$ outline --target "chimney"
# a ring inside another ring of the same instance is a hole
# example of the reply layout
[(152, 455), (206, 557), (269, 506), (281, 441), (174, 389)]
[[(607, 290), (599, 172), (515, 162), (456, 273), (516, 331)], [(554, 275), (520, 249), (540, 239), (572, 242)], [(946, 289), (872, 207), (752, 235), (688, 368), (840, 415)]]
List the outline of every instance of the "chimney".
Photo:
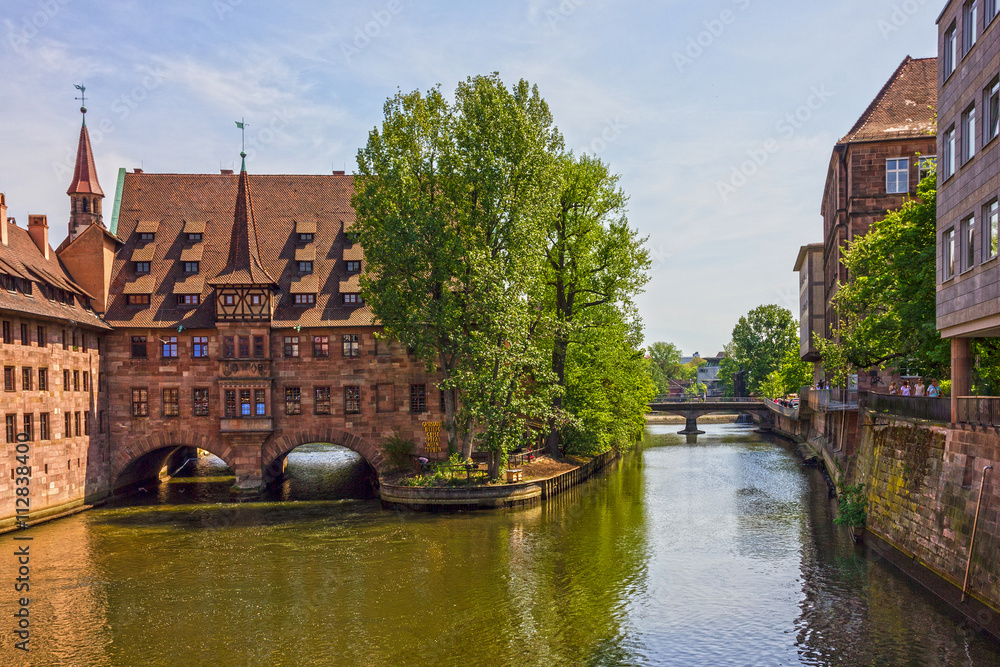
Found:
[(8, 230), (7, 207), (5, 201), (5, 195), (0, 192), (0, 241), (4, 246), (9, 245)]
[(50, 260), (49, 235), (49, 229), (47, 223), (47, 216), (43, 215), (29, 215), (28, 231), (29, 235), (46, 260)]

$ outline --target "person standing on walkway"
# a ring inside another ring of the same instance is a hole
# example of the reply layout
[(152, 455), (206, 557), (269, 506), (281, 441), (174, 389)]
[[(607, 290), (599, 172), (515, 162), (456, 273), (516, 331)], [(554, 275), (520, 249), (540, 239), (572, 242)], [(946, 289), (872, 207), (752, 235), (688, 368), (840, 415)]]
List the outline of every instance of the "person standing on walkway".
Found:
[(908, 380), (904, 380), (902, 385), (900, 389), (900, 395), (905, 396), (911, 396), (911, 388)]
[(888, 391), (890, 395), (895, 395), (897, 394), (897, 390), (895, 381), (894, 381), (890, 383), (889, 389)]
[(926, 388), (921, 378), (918, 377), (914, 390), (914, 396), (921, 397), (925, 396), (925, 390)]
[(940, 388), (937, 379), (932, 380), (931, 384), (928, 388), (926, 396), (936, 398), (940, 396)]

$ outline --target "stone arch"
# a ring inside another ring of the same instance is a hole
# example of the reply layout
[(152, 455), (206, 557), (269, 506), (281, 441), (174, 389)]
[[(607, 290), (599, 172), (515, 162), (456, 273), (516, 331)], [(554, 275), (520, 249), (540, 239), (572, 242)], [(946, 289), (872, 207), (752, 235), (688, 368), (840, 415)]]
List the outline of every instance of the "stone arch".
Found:
[(308, 428), (298, 431), (273, 435), (265, 442), (261, 452), (261, 461), (262, 473), (265, 480), (272, 479), (280, 474), (280, 466), (287, 454), (300, 445), (315, 443), (329, 443), (341, 446), (358, 454), (381, 476), (387, 469), (386, 461), (377, 446), (371, 442), (347, 432), (332, 428)]
[[(124, 473), (128, 472), (130, 467), (154, 452), (163, 451), (163, 461), (178, 447), (194, 447), (208, 451), (221, 459), (236, 472), (235, 453), (231, 447), (218, 439), (213, 439), (203, 433), (187, 432), (177, 433), (167, 432), (133, 437), (125, 445), (116, 447), (112, 454), (111, 471), (112, 489), (120, 488), (130, 482), (122, 483)], [(156, 468), (158, 473), (159, 466), (151, 465)]]

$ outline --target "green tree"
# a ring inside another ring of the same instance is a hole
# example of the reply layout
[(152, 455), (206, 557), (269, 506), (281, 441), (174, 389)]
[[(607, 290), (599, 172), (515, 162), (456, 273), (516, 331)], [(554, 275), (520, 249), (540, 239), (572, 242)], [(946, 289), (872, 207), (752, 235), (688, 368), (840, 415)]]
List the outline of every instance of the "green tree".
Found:
[(783, 398), (785, 394), (785, 385), (780, 371), (776, 370), (767, 375), (760, 387), (760, 391), (765, 397), (773, 399)]
[(783, 390), (782, 396), (793, 393), (798, 393), (801, 387), (812, 384), (812, 365), (801, 360), (799, 345), (786, 350), (778, 370)]
[(824, 359), (824, 368), (829, 375), (840, 380), (853, 370), (882, 366), (894, 361), (902, 361), (926, 374), (942, 376), (950, 366), (950, 348), (947, 340), (942, 340), (937, 330), (935, 302), (936, 174), (931, 172), (918, 185), (918, 199), (908, 201), (873, 224), (867, 234), (855, 238), (847, 247), (842, 261), (847, 269), (848, 281), (838, 286), (833, 302), (840, 314), (840, 321), (833, 326), (833, 340), (816, 339), (816, 343)]
[[(571, 153), (559, 157), (561, 188), (557, 211), (549, 218), (545, 250), (547, 300), (553, 315), (555, 330), (552, 345), (551, 368), (560, 391), (554, 391), (547, 448), (553, 457), (560, 453), (559, 417), (563, 408), (563, 391), (566, 387), (566, 367), (568, 351), (572, 345), (605, 337), (601, 333), (616, 332), (621, 318), (609, 316), (608, 308), (626, 315), (634, 309), (634, 299), (648, 280), (649, 257), (637, 232), (629, 227), (626, 212), (627, 198), (618, 184), (619, 177), (597, 158), (584, 155), (576, 157)], [(631, 353), (638, 353), (638, 340)]]
[(471, 77), (457, 86), (454, 104), (449, 104), (438, 89), (400, 93), (386, 101), (382, 126), (371, 131), (366, 146), (357, 153), (358, 170), (352, 202), (357, 214), (353, 230), (366, 251), (361, 291), (384, 328), (385, 335), (408, 346), (416, 356), (441, 373), (445, 400), (445, 427), (450, 441), (467, 457), (475, 445), (491, 454), (491, 474), (498, 475), (506, 450), (520, 443), (528, 415), (547, 416), (552, 384), (546, 351), (536, 342), (548, 335), (546, 314), (541, 299), (548, 218), (559, 196), (557, 155), (563, 144), (546, 104), (536, 89), (523, 80), (508, 90), (496, 75)]
[(669, 381), (658, 364), (651, 359), (646, 358), (646, 370), (649, 377), (656, 389), (657, 395), (665, 395), (669, 393)]
[(733, 369), (742, 369), (747, 372), (746, 383), (747, 390), (753, 394), (759, 394), (767, 376), (780, 368), (782, 360), (789, 349), (798, 349), (798, 323), (794, 320), (790, 311), (777, 305), (762, 305), (752, 310), (738, 321), (732, 332), (732, 340), (726, 351), (733, 361), (725, 366), (726, 376), (731, 382)]
[(681, 360), (682, 356), (681, 352), (673, 343), (665, 342), (654, 342), (648, 346), (648, 353), (653, 362), (660, 368), (665, 378), (670, 379), (679, 379), (679, 375), (682, 364)]

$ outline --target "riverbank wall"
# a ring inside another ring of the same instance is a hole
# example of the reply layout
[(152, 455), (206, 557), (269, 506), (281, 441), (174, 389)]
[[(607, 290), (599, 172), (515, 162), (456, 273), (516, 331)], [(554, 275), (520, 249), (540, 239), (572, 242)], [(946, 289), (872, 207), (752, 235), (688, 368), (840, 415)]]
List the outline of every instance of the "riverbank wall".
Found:
[(620, 459), (620, 451), (612, 449), (591, 459), (580, 466), (547, 478), (511, 484), (465, 487), (422, 487), (395, 485), (381, 483), (379, 489), (383, 506), (394, 509), (439, 512), (527, 507), (552, 497), (581, 483)]
[[(774, 432), (808, 445), (818, 453), (839, 490), (846, 484), (863, 484), (867, 501), (867, 517), (864, 535), (865, 546), (936, 595), (972, 623), (1000, 640), (1000, 430), (932, 422), (871, 412), (863, 407), (848, 411), (812, 411), (799, 416), (775, 415)], [(993, 465), (995, 469), (983, 475), (984, 467)], [(980, 505), (978, 525), (975, 518)]]

